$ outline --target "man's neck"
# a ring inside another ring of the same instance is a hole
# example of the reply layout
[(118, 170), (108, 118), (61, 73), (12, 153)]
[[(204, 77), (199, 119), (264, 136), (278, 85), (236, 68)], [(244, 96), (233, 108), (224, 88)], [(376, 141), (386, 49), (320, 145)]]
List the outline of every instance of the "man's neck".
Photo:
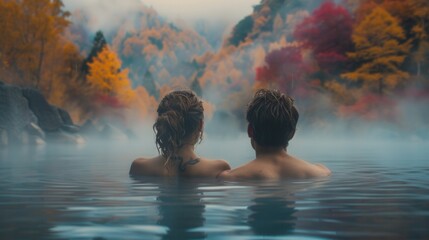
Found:
[(279, 147), (267, 147), (255, 146), (256, 159), (257, 158), (268, 156), (272, 156), (276, 155), (277, 156), (282, 155), (286, 156), (287, 155), (287, 151), (285, 148)]

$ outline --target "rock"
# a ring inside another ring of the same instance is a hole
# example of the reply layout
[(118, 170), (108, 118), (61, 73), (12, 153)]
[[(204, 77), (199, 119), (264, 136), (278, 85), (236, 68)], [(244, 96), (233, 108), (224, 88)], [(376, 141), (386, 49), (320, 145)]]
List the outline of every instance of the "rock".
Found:
[(23, 96), (27, 99), (29, 107), (33, 113), (34, 113), (38, 120), (38, 124), (41, 128), (43, 130), (47, 132), (52, 132), (59, 131), (63, 123), (63, 122), (56, 108), (50, 105), (39, 91), (32, 89), (23, 89), (22, 92)]
[(8, 143), (20, 142), (20, 136), (26, 126), (33, 122), (37, 122), (37, 119), (31, 111), (28, 104), (27, 100), (23, 97), (21, 89), (17, 87), (5, 84), (0, 84), (0, 129), (6, 130), (8, 137)]
[[(50, 105), (39, 91), (32, 89), (21, 89), (18, 87), (2, 83), (0, 83), (0, 145), (9, 145), (13, 143), (24, 144), (44, 144), (47, 137), (54, 136), (54, 139), (58, 139), (65, 140), (62, 142), (79, 143), (85, 142), (80, 135), (70, 134), (79, 132), (79, 127), (74, 124), (68, 112), (62, 109)], [(46, 133), (57, 133), (47, 135)]]
[(26, 131), (31, 135), (36, 136), (42, 139), (45, 139), (46, 136), (44, 131), (37, 125), (34, 123), (30, 123), (30, 124), (26, 126)]
[(56, 108), (56, 110), (57, 110), (60, 117), (64, 125), (74, 125), (73, 120), (72, 122), (72, 118), (71, 118), (69, 113), (63, 109), (59, 108)]
[(69, 113), (65, 110), (60, 108), (56, 108), (63, 123), (62, 127), (61, 125), (61, 130), (62, 130), (69, 133), (77, 133), (80, 131), (80, 127), (74, 124), (72, 118), (71, 118)]
[(61, 131), (62, 130), (69, 133), (77, 133), (81, 130), (80, 129), (78, 126), (74, 125), (64, 125), (61, 127)]

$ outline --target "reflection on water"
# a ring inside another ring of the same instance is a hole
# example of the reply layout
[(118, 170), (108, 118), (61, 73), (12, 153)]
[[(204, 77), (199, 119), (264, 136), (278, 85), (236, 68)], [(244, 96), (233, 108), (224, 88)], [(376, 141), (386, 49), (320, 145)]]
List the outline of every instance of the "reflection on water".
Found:
[(164, 226), (168, 228), (167, 232), (161, 239), (195, 239), (206, 238), (206, 233), (199, 231), (191, 231), (194, 229), (203, 226), (205, 221), (204, 214), (205, 210), (205, 206), (202, 202), (203, 191), (198, 190), (198, 185), (192, 182), (186, 183), (179, 181), (174, 181), (167, 184), (160, 185), (160, 192), (157, 199), (159, 216), (158, 225)]
[[(0, 149), (0, 239), (234, 239), (300, 239), (429, 239), (429, 158), (429, 148), (416, 144), (385, 145), (367, 146), (336, 144), (336, 149), (346, 149), (332, 153), (333, 146), (315, 149), (314, 145), (302, 143), (302, 150), (295, 147), (294, 151), (301, 157), (326, 164), (335, 172), (331, 178), (302, 181), (268, 182), (227, 182), (203, 180), (184, 180), (138, 179), (129, 177), (128, 170), (132, 159), (140, 155), (141, 147), (126, 145), (84, 147), (47, 146), (43, 148)], [(249, 157), (247, 152), (241, 157), (231, 161), (236, 166), (243, 163)], [(209, 154), (215, 150), (203, 146), (203, 151)], [(312, 151), (307, 150), (311, 145)]]
[(252, 212), (249, 216), (248, 223), (254, 233), (258, 235), (287, 235), (293, 232), (295, 225), (296, 217), (293, 215), (296, 211), (294, 207), (294, 202), (286, 201), (288, 200), (281, 197), (262, 197), (253, 199), (254, 205), (249, 206), (249, 208)]

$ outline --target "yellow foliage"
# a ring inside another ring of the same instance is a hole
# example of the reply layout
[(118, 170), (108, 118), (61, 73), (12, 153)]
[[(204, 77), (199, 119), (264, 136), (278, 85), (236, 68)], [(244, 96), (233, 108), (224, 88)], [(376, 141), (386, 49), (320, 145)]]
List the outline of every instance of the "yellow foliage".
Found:
[(405, 38), (405, 34), (397, 19), (391, 16), (387, 11), (380, 7), (376, 7), (371, 14), (365, 17), (354, 30), (352, 37), (356, 51), (348, 54), (349, 57), (358, 62), (362, 62), (361, 66), (354, 71), (342, 75), (343, 77), (352, 81), (362, 81), (364, 86), (381, 94), (387, 89), (393, 89), (398, 86), (401, 82), (409, 77), (407, 73), (401, 70), (400, 67), (409, 51), (410, 47), (409, 43), (401, 43)]
[(136, 98), (135, 94), (132, 90), (130, 81), (128, 78), (128, 69), (121, 70), (121, 62), (116, 54), (112, 51), (107, 46), (94, 58), (93, 62), (89, 63), (89, 73), (87, 79), (93, 89), (95, 94), (100, 94), (104, 96), (114, 97), (118, 100), (123, 104), (128, 105)]

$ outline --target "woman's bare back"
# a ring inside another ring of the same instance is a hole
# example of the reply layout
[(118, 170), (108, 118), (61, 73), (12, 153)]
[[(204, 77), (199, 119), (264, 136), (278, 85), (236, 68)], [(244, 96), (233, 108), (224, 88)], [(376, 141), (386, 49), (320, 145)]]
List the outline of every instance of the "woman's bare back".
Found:
[(211, 177), (215, 178), (223, 171), (231, 169), (229, 165), (225, 160), (211, 160), (203, 158), (199, 158), (189, 159), (185, 160), (179, 157), (166, 164), (166, 160), (163, 156), (159, 156), (154, 158), (141, 158), (134, 160), (131, 166), (130, 170), (130, 174), (134, 175), (166, 177), (175, 176), (187, 177), (188, 178)]

